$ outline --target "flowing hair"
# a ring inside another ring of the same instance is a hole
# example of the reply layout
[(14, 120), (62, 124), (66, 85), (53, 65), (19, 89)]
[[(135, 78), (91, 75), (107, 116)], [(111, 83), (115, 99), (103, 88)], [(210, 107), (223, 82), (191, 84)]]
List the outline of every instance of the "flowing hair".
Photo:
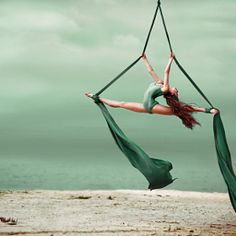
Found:
[(164, 94), (164, 96), (168, 105), (169, 105), (175, 115), (181, 119), (183, 124), (188, 128), (193, 129), (194, 126), (196, 125), (200, 125), (200, 124), (192, 115), (192, 114), (194, 111), (193, 107), (187, 104), (181, 102), (176, 95), (172, 95), (169, 91), (168, 93)]

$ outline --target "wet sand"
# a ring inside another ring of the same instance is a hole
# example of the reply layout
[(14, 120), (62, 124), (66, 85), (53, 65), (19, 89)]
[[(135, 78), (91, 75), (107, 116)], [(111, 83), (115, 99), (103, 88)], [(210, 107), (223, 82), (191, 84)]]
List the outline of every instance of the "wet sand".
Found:
[(217, 235), (227, 235), (236, 236), (236, 215), (232, 208), (227, 194), (223, 193), (211, 193), (185, 192), (168, 190), (142, 191), (127, 190), (105, 191), (8, 191), (0, 193), (0, 217), (9, 217), (18, 218), (17, 225), (9, 225), (5, 223), (0, 223), (0, 235), (26, 235), (33, 236), (38, 235), (42, 236), (79, 235), (97, 235), (101, 236), (116, 235), (134, 236), (145, 235), (149, 236), (162, 235), (180, 236)]

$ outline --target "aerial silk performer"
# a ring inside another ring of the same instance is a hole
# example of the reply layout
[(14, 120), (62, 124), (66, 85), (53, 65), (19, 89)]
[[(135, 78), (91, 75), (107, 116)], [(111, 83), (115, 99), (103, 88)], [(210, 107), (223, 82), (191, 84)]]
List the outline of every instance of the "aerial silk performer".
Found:
[[(85, 94), (92, 98), (101, 110), (111, 132), (119, 148), (126, 156), (134, 167), (138, 169), (146, 178), (149, 182), (149, 189), (161, 188), (173, 182), (174, 180), (169, 172), (172, 168), (172, 164), (167, 161), (149, 157), (141, 148), (130, 140), (127, 137), (116, 123), (104, 104), (113, 107), (122, 108), (137, 112), (167, 115), (174, 115), (181, 119), (183, 124), (188, 128), (192, 129), (194, 126), (199, 124), (191, 114), (195, 112), (204, 112), (213, 114), (213, 126), (215, 145), (219, 167), (228, 189), (230, 200), (235, 212), (236, 212), (236, 177), (233, 168), (230, 151), (228, 146), (224, 127), (219, 110), (215, 108), (207, 97), (185, 70), (177, 58), (173, 55), (173, 51), (170, 38), (167, 29), (161, 5), (161, 1), (158, 0), (157, 5), (151, 25), (145, 43), (143, 50), (141, 55), (114, 78), (94, 95), (90, 93)], [(120, 78), (136, 64), (141, 58), (142, 58), (155, 82), (150, 85), (145, 94), (143, 103), (135, 103), (114, 101), (99, 97), (101, 93), (105, 91), (109, 87)], [(166, 69), (163, 81), (157, 76), (147, 60), (145, 53), (156, 18), (159, 11), (169, 47), (171, 56)], [(209, 105), (209, 108), (196, 107), (180, 102), (178, 98), (178, 89), (169, 86), (169, 75), (171, 64), (173, 60), (181, 71), (193, 86)], [(160, 104), (155, 99), (160, 96), (164, 96), (168, 106), (164, 106)]]
[[(174, 55), (175, 54), (171, 53), (169, 60), (164, 73), (164, 80), (160, 79), (160, 78), (153, 69), (148, 60), (145, 54), (142, 55), (142, 58), (146, 66), (148, 71), (151, 75), (154, 80), (154, 82), (150, 84), (146, 91), (144, 95), (144, 99), (143, 103), (128, 102), (111, 100), (104, 98), (99, 98), (100, 102), (114, 108), (123, 108), (134, 112), (155, 114), (166, 115), (174, 115), (181, 119), (183, 124), (188, 128), (192, 129), (196, 125), (200, 125), (200, 123), (193, 117), (192, 113), (196, 112), (211, 113), (214, 115), (218, 113), (218, 110), (214, 108), (206, 108), (193, 106), (179, 101), (179, 93), (177, 88), (170, 86), (169, 77), (170, 73), (171, 65), (174, 59)], [(166, 99), (167, 106), (159, 103), (155, 98), (162, 96)], [(94, 98), (94, 95), (91, 93), (84, 94), (89, 97)]]
[[(172, 164), (168, 161), (158, 159), (149, 157), (141, 148), (129, 139), (123, 132), (114, 120), (104, 105), (105, 104), (111, 107), (118, 108), (122, 108), (136, 112), (145, 113), (167, 115), (175, 115), (180, 118), (186, 127), (192, 129), (194, 125), (199, 124), (191, 114), (195, 112), (203, 112), (215, 114), (219, 111), (215, 108), (209, 109), (196, 107), (180, 102), (178, 98), (178, 92), (177, 88), (171, 87), (169, 81), (169, 76), (172, 63), (175, 55), (172, 53), (167, 64), (164, 75), (164, 80), (161, 80), (159, 76), (155, 72), (151, 66), (145, 54), (141, 55), (147, 68), (154, 80), (154, 83), (151, 83), (144, 95), (144, 103), (122, 102), (109, 100), (105, 98), (101, 98), (91, 93), (86, 93), (85, 95), (95, 100), (95, 101), (100, 108), (105, 118), (116, 143), (121, 150), (126, 156), (134, 167), (138, 169), (146, 178), (149, 182), (149, 189), (155, 189), (164, 187), (174, 181), (174, 180), (169, 172), (172, 168)], [(165, 96), (168, 106), (159, 104), (155, 99), (160, 96)]]

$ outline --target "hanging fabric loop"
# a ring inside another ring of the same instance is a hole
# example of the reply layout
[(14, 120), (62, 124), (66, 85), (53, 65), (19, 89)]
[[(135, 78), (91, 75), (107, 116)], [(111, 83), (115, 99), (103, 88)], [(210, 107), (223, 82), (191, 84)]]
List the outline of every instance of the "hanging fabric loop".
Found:
[(148, 45), (150, 36), (155, 22), (158, 11), (160, 7), (160, 1), (158, 1), (158, 2), (155, 13), (154, 12), (154, 16), (149, 30), (145, 43), (142, 53), (143, 54), (145, 53), (147, 46)]
[(176, 64), (179, 68), (181, 71), (192, 84), (195, 88), (205, 100), (210, 106), (212, 109), (213, 107), (213, 105), (212, 104), (206, 96), (198, 86), (189, 75), (186, 71), (181, 65), (177, 59), (178, 58), (174, 57), (174, 60)]
[(171, 43), (168, 31), (167, 30), (167, 29), (164, 17), (161, 6), (158, 8), (160, 9), (160, 13), (162, 21), (166, 36), (169, 46), (170, 52), (172, 53), (173, 52)]
[(139, 57), (132, 63), (119, 74), (111, 81), (99, 91), (94, 95), (98, 96), (103, 92), (115, 82), (128, 71), (143, 57), (141, 56)]

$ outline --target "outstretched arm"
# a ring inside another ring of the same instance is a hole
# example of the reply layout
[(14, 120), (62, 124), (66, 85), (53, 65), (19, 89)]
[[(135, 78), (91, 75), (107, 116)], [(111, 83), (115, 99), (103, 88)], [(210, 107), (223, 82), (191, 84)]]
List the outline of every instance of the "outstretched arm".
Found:
[(168, 63), (165, 70), (164, 77), (164, 82), (163, 89), (164, 91), (168, 91), (170, 86), (169, 83), (169, 76), (171, 67), (174, 57), (174, 53), (171, 53)]
[(157, 83), (162, 84), (163, 82), (155, 72), (149, 62), (146, 56), (146, 54), (143, 54), (142, 57), (143, 60), (145, 65), (146, 65), (146, 67), (148, 71), (151, 75), (152, 77)]

